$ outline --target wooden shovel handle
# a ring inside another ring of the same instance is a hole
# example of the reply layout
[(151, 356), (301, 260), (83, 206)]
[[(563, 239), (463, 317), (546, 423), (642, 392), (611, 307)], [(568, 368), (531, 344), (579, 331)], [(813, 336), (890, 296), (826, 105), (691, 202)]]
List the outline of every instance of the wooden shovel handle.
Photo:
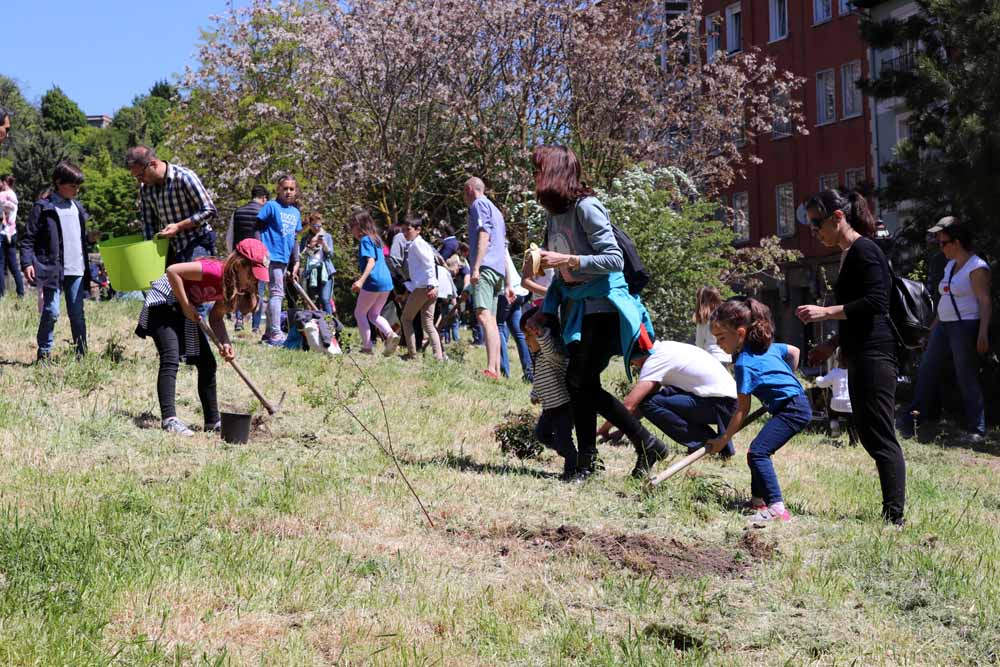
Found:
[[(663, 471), (648, 479), (650, 486), (656, 486), (702, 458), (708, 453), (708, 450), (703, 446), (676, 462)], [(739, 430), (741, 430), (761, 416), (766, 411), (766, 407), (760, 407), (745, 419)]]
[(291, 280), (293, 285), (302, 297), (311, 310), (315, 311), (319, 310), (314, 302), (310, 298), (307, 293), (297, 280), (293, 279)]
[[(259, 389), (247, 375), (235, 360), (229, 359), (228, 362), (253, 393), (270, 415), (273, 415), (278, 411), (265, 397)], [(198, 317), (198, 322), (199, 326), (209, 339), (213, 341), (221, 352), (223, 345), (206, 321), (202, 317)]]

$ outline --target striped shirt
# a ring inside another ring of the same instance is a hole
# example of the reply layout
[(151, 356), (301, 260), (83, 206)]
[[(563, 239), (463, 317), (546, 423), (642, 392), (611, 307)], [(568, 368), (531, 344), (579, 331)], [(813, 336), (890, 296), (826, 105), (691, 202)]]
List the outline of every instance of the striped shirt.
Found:
[(568, 359), (559, 347), (549, 330), (543, 329), (537, 339), (540, 350), (534, 355), (533, 364), (533, 385), (531, 393), (532, 397), (540, 400), (544, 410), (554, 409), (570, 402), (570, 397), (566, 384), (566, 373), (568, 365)]
[[(150, 323), (150, 309), (155, 307), (174, 306), (177, 302), (167, 276), (164, 275), (151, 284), (150, 289), (145, 292), (144, 304), (141, 310), (138, 325), (135, 332), (140, 338), (145, 338), (151, 334), (149, 327)], [(184, 337), (179, 356), (184, 359), (192, 359), (200, 355), (202, 348), (201, 341), (204, 336), (196, 323), (185, 317), (184, 322)]]
[(211, 220), (217, 215), (217, 210), (199, 178), (195, 173), (186, 168), (167, 163), (164, 181), (158, 185), (140, 185), (140, 217), (143, 224), (145, 237), (150, 240), (158, 232), (170, 224), (179, 223), (189, 219), (196, 225), (171, 237), (171, 246), (175, 252), (183, 252), (191, 243), (212, 231)]

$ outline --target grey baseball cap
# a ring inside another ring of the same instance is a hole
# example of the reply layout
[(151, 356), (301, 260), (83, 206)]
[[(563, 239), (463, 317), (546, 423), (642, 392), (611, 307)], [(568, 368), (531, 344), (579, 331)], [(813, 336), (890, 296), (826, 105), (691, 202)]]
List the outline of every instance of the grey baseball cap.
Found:
[(935, 233), (946, 230), (950, 227), (958, 225), (960, 220), (953, 216), (947, 216), (942, 218), (932, 227), (928, 231), (928, 233)]

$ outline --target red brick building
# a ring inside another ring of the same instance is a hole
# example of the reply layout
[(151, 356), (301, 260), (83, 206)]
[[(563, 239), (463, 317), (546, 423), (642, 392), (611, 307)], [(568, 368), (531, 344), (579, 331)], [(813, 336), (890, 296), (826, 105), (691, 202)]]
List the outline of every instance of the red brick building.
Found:
[(796, 224), (796, 207), (819, 189), (871, 180), (873, 159), (868, 100), (852, 85), (856, 79), (868, 77), (868, 50), (859, 33), (859, 18), (850, 11), (848, 0), (704, 0), (706, 40), (719, 51), (706, 57), (726, 57), (727, 53), (758, 46), (765, 55), (774, 58), (781, 69), (791, 71), (807, 80), (797, 95), (802, 102), (808, 136), (792, 133), (789, 127), (774, 127), (775, 131), (747, 144), (744, 150), (764, 160), (760, 165), (747, 165), (745, 177), (725, 193), (726, 203), (739, 212), (736, 224), (743, 243), (757, 243), (762, 237), (778, 235), (786, 247), (799, 249), (807, 259), (787, 268), (785, 282), (769, 286), (762, 296), (772, 306), (781, 337), (789, 342), (801, 344), (806, 332), (791, 315), (795, 305), (816, 302), (822, 295), (823, 278), (816, 269), (823, 265), (827, 281), (832, 281), (838, 267), (838, 252), (822, 247), (806, 227)]

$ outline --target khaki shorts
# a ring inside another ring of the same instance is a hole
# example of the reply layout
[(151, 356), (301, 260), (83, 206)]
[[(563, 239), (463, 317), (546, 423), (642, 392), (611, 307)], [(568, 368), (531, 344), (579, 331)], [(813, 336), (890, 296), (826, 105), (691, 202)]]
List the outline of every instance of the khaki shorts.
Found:
[(496, 315), (498, 298), (505, 290), (505, 277), (488, 267), (480, 267), (480, 280), (477, 285), (472, 285), (472, 303), (474, 309), (484, 309)]

